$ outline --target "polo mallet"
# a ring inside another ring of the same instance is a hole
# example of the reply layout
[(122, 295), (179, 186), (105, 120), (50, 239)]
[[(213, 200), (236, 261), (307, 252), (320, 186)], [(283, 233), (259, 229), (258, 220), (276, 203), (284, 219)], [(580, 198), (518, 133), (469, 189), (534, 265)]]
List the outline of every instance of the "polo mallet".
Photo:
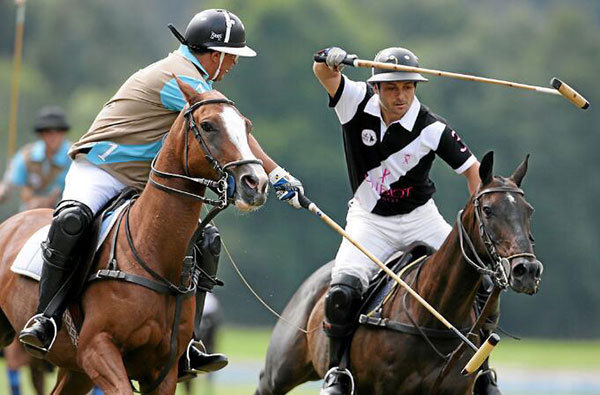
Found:
[(347, 232), (328, 216), (319, 209), (319, 207), (298, 190), (298, 198), (301, 206), (316, 215), (324, 222), (349, 241), (363, 253), (408, 292), (424, 307), (436, 318), (441, 322), (461, 340), (475, 352), (475, 353), (460, 373), (464, 375), (468, 375), (476, 371), (483, 363), (492, 351), (501, 338), (497, 334), (492, 333), (479, 349), (476, 346), (447, 320), (433, 307), (390, 269), (361, 245), (350, 237)]
[(14, 0), (17, 7), (15, 30), (14, 50), (13, 61), (13, 70), (11, 84), (9, 119), (8, 138), (8, 154), (7, 159), (10, 161), (16, 150), (16, 144), (18, 109), (19, 83), (22, 60), (23, 39), (26, 0)]
[[(346, 57), (342, 63), (350, 66), (364, 68), (374, 68), (397, 71), (413, 72), (440, 76), (463, 80), (487, 83), (545, 93), (564, 97), (576, 106), (584, 110), (590, 107), (590, 103), (585, 98), (571, 87), (557, 78), (553, 77), (549, 82), (554, 89), (502, 80), (444, 71), (396, 64), (357, 59)], [(325, 62), (326, 56), (319, 54), (314, 54), (314, 61), (321, 63)]]

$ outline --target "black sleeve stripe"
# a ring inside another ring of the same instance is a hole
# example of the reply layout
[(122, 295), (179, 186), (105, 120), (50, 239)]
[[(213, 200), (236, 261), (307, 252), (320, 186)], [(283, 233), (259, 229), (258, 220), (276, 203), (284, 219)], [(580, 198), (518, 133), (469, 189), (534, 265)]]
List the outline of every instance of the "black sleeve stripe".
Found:
[(336, 106), (340, 99), (344, 89), (345, 83), (345, 79), (343, 75), (341, 77), (340, 83), (338, 87), (334, 96), (332, 97), (328, 95), (329, 99), (329, 107), (332, 108)]

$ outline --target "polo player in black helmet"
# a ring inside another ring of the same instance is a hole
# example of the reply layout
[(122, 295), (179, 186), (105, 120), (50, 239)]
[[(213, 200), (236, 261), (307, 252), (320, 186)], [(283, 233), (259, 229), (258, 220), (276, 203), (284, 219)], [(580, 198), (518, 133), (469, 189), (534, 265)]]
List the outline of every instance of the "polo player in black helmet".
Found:
[[(340, 73), (344, 59), (357, 57), (335, 46), (318, 53), (326, 58), (324, 63), (314, 62), (313, 70), (317, 78), (329, 94), (329, 104), (335, 111), (342, 126), (347, 165), (354, 195), (349, 205), (346, 232), (384, 263), (393, 253), (419, 241), (438, 249), (452, 229), (440, 214), (432, 198), (435, 188), (429, 174), (435, 155), (439, 156), (457, 173), (465, 176), (470, 195), (476, 191), (480, 182), (478, 171), (480, 164), (455, 131), (450, 128), (443, 119), (421, 104), (416, 96), (417, 84), (428, 80), (418, 73), (374, 69), (367, 83), (354, 81)], [(329, 370), (325, 377), (321, 394), (350, 394), (354, 381), (351, 372), (339, 366), (354, 331), (362, 296), (377, 268), (366, 256), (344, 239), (337, 253), (332, 271), (331, 286), (325, 298), (324, 330), (329, 339)], [(374, 61), (418, 67), (418, 59), (409, 49), (392, 47), (378, 51)], [(476, 383), (476, 394), (499, 394), (494, 375), (487, 370)]]
[[(54, 298), (78, 261), (75, 251), (88, 232), (93, 219), (104, 205), (127, 186), (141, 191), (147, 183), (151, 162), (161, 148), (163, 139), (180, 112), (186, 106), (186, 101), (176, 82), (174, 75), (195, 88), (199, 92), (211, 91), (213, 82), (220, 81), (236, 64), (240, 57), (253, 57), (257, 53), (247, 46), (244, 25), (236, 15), (224, 9), (209, 9), (195, 15), (182, 36), (172, 24), (168, 27), (181, 43), (180, 47), (166, 57), (133, 74), (100, 111), (87, 133), (68, 151), (73, 161), (68, 173), (63, 196), (54, 213), (47, 240), (42, 245), (44, 262), (37, 313), (21, 332), (19, 338), (34, 355), (42, 358), (52, 346), (59, 328), (66, 301)], [(279, 166), (264, 152), (251, 134), (248, 138), (252, 153), (260, 159), (279, 198), (299, 208), (296, 190), (302, 189), (300, 182)], [(189, 377), (197, 373), (217, 370), (227, 365), (227, 358), (221, 354), (208, 355), (196, 347), (197, 343), (193, 339), (179, 362), (180, 377)], [(216, 227), (207, 226), (202, 233), (204, 237), (196, 242), (200, 247), (205, 265), (214, 269), (203, 282), (209, 288), (214, 285), (220, 248), (220, 238)], [(197, 314), (201, 314), (205, 294), (201, 292), (197, 296)]]

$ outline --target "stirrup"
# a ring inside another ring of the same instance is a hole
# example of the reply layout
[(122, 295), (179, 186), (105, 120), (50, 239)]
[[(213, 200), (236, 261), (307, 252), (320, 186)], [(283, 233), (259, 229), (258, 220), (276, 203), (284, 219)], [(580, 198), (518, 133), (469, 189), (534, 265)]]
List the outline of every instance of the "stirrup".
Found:
[(349, 370), (345, 368), (346, 369), (341, 369), (338, 367), (334, 367), (330, 369), (329, 369), (325, 375), (324, 378), (324, 382), (326, 381), (328, 376), (335, 373), (342, 375), (348, 376), (351, 384), (350, 391), (350, 395), (354, 394), (355, 385), (353, 376)]
[[(205, 346), (201, 340), (196, 341), (193, 338), (188, 344), (185, 352), (180, 359), (180, 365), (178, 368), (178, 382), (184, 382), (196, 377), (200, 374), (210, 373), (221, 369), (227, 365), (228, 363), (227, 357), (222, 354), (208, 354)], [(192, 348), (196, 348), (198, 352), (217, 359), (210, 364), (201, 365), (207, 369), (199, 369), (192, 367), (191, 359), (193, 358), (190, 355)], [(220, 360), (218, 360), (220, 356), (224, 357)]]
[[(58, 331), (58, 327), (54, 318), (44, 316), (42, 312), (31, 317), (26, 323), (24, 327), (19, 336), (19, 340), (32, 355), (38, 358), (43, 359), (48, 352), (52, 347), (57, 337)], [(51, 321), (53, 328), (53, 335), (52, 339), (47, 347), (44, 347), (39, 338), (35, 337), (39, 342), (39, 344), (34, 344), (23, 341), (23, 331), (27, 330), (31, 326), (32, 322), (36, 321), (40, 318)]]

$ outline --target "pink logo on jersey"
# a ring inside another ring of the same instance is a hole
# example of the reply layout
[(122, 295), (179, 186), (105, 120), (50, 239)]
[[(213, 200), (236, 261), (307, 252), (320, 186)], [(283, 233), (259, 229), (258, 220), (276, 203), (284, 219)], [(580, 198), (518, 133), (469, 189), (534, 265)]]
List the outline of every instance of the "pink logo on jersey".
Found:
[(467, 147), (461, 142), (461, 138), (458, 135), (454, 130), (452, 130), (451, 135), (452, 137), (456, 139), (457, 143), (458, 141), (462, 147), (460, 150), (460, 152), (464, 152), (467, 151)]

